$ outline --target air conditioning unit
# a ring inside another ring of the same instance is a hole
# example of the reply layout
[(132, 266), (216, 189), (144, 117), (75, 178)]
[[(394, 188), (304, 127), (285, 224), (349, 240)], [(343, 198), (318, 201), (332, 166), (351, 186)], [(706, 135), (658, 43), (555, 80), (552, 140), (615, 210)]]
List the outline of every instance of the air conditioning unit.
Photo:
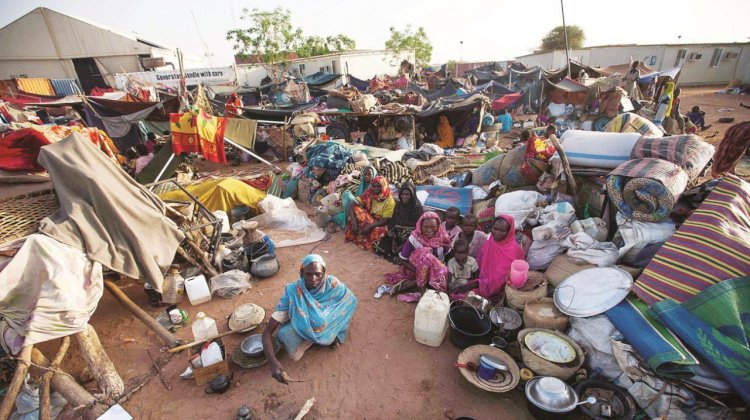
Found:
[(700, 53), (691, 53), (687, 55), (687, 59), (693, 61), (699, 60), (702, 58), (702, 54)]
[(738, 58), (739, 54), (736, 52), (729, 52), (725, 54), (725, 59), (729, 60), (733, 60)]

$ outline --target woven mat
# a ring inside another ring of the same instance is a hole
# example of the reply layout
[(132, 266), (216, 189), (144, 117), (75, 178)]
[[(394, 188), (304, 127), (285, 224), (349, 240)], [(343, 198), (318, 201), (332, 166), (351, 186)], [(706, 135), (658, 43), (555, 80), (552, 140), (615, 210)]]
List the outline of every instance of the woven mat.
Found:
[(0, 200), (0, 244), (11, 242), (29, 235), (37, 231), (41, 220), (55, 212), (60, 207), (54, 190), (46, 190), (40, 192), (12, 197), (6, 199)]

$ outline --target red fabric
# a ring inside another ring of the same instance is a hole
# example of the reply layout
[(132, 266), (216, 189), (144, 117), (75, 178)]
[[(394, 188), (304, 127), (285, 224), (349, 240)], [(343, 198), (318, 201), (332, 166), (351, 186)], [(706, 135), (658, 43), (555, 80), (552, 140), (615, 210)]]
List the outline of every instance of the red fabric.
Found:
[(106, 93), (110, 93), (114, 91), (111, 87), (102, 88), (98, 87), (95, 87), (90, 91), (89, 96), (103, 96), (105, 92)]
[(41, 133), (33, 129), (28, 128), (11, 132), (0, 139), (0, 169), (8, 171), (31, 171), (36, 172), (45, 170), (42, 166), (38, 164), (37, 160), (41, 147), (50, 144), (50, 141)]
[(226, 118), (217, 117), (217, 128), (211, 139), (201, 137), (199, 133), (198, 124), (204, 122), (208, 119), (215, 118), (202, 111), (200, 115), (192, 113), (174, 114), (170, 114), (170, 126), (172, 137), (173, 152), (178, 155), (185, 153), (201, 153), (209, 162), (225, 164), (227, 163), (224, 147), (224, 133), (226, 125)]
[(492, 102), (492, 110), (497, 111), (505, 109), (514, 104), (522, 97), (522, 93), (511, 93), (513, 94), (508, 94), (501, 97)]
[(271, 179), (269, 175), (264, 175), (257, 178), (251, 179), (242, 179), (243, 182), (255, 188), (265, 192), (270, 188), (271, 184)]

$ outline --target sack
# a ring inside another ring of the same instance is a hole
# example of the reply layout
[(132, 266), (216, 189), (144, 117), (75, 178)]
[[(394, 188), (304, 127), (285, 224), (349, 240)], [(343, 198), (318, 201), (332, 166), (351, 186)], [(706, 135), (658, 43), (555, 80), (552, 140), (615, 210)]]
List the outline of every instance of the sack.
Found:
[(488, 185), (499, 178), (500, 169), (506, 154), (501, 154), (494, 157), (472, 171), (471, 184), (481, 186)]
[(573, 205), (568, 202), (561, 202), (552, 204), (544, 208), (539, 222), (543, 224), (553, 221), (560, 221), (568, 225), (577, 219), (576, 218), (575, 209)]
[(297, 197), (299, 201), (306, 202), (310, 202), (311, 194), (312, 180), (309, 178), (304, 176), (299, 179), (297, 187)]
[(618, 225), (618, 230), (613, 240), (622, 244), (618, 254), (624, 264), (633, 264), (637, 255), (649, 244), (666, 242), (676, 231), (675, 224), (670, 220), (658, 223), (643, 222), (627, 219), (618, 211), (616, 218)]
[(526, 146), (524, 145), (513, 149), (506, 154), (500, 166), (498, 173), (499, 178), (503, 184), (511, 188), (524, 186), (533, 184), (522, 175), (521, 170), (521, 165), (524, 163)]
[(571, 228), (572, 233), (584, 232), (594, 239), (601, 242), (606, 240), (608, 234), (608, 230), (606, 222), (600, 218), (594, 216), (594, 218), (572, 221)]
[(545, 272), (548, 278), (550, 284), (556, 287), (563, 281), (573, 274), (587, 269), (597, 267), (593, 264), (579, 264), (572, 261), (565, 255), (560, 255), (553, 258)]
[(568, 236), (561, 244), (568, 249), (567, 256), (573, 261), (594, 264), (600, 267), (605, 267), (614, 266), (618, 258), (618, 249), (612, 242), (599, 242), (582, 232)]
[(328, 195), (321, 199), (321, 205), (324, 206), (330, 215), (334, 215), (343, 211), (343, 204), (340, 195), (337, 193), (333, 193)]
[(248, 273), (238, 270), (229, 270), (210, 279), (211, 289), (211, 293), (224, 298), (230, 298), (243, 293), (251, 287), (250, 280), (252, 276)]
[(544, 200), (544, 196), (535, 191), (514, 191), (502, 195), (498, 198), (495, 204), (495, 216), (506, 214), (514, 218), (516, 228), (521, 230), (523, 224), (528, 216), (536, 209), (538, 202)]
[(378, 105), (378, 101), (376, 97), (369, 94), (367, 94), (351, 101), (351, 108), (353, 112), (360, 113), (369, 113), (372, 109)]

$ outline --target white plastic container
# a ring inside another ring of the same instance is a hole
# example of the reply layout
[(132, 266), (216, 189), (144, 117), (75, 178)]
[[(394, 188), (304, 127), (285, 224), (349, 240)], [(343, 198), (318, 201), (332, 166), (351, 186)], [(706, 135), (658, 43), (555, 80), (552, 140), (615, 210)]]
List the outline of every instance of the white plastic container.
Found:
[(221, 210), (213, 211), (213, 215), (222, 221), (222, 224), (221, 233), (227, 233), (229, 232), (231, 228), (229, 219), (227, 213)]
[(197, 305), (211, 300), (211, 293), (206, 279), (204, 275), (201, 275), (186, 279), (184, 283), (185, 290), (191, 305)]
[(218, 332), (215, 320), (207, 316), (202, 312), (196, 314), (196, 319), (191, 326), (195, 341), (205, 340), (205, 339), (217, 336)]
[(179, 304), (184, 300), (185, 290), (184, 280), (179, 271), (179, 267), (175, 265), (172, 265), (165, 276), (162, 288), (162, 302), (169, 304)]
[(446, 293), (438, 292), (428, 289), (420, 300), (415, 311), (414, 330), (415, 339), (419, 343), (434, 347), (440, 346), (446, 333), (449, 324), (448, 317), (450, 306), (450, 299)]

